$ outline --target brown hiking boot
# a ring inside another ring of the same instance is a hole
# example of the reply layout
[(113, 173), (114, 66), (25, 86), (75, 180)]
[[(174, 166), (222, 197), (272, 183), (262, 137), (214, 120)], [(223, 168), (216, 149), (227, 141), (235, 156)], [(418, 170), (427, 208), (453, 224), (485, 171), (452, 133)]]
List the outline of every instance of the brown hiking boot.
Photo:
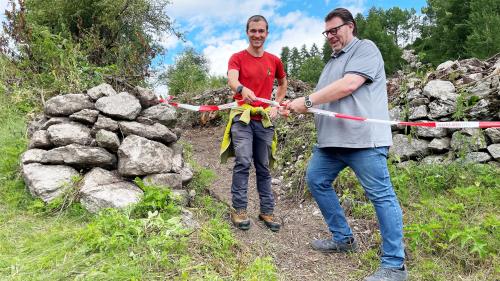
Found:
[(263, 221), (264, 223), (271, 231), (276, 232), (280, 230), (280, 223), (277, 222), (272, 214), (259, 214), (259, 220)]
[(246, 210), (242, 209), (240, 210), (236, 210), (231, 212), (231, 220), (234, 225), (238, 228), (242, 230), (248, 230), (250, 227), (250, 221), (247, 215)]

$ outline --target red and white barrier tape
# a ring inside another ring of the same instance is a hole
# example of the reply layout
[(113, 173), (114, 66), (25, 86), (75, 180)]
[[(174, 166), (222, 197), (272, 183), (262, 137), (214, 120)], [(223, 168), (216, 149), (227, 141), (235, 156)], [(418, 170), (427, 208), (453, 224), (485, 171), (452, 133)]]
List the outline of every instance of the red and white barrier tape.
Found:
[[(328, 116), (334, 118), (364, 122), (392, 125), (427, 127), (444, 128), (500, 128), (500, 121), (464, 121), (442, 122), (429, 121), (421, 122), (397, 121), (374, 119), (367, 118), (343, 114), (320, 109), (312, 108), (307, 112)], [(199, 112), (215, 111), (229, 109), (237, 107), (244, 103), (243, 101), (237, 101), (221, 105), (202, 105), (198, 106), (173, 102), (171, 102), (173, 97), (169, 96), (166, 98), (159, 98), (160, 102), (169, 104), (176, 107)], [(274, 107), (284, 107), (284, 105), (277, 102), (261, 98), (257, 98), (258, 101), (269, 104)]]

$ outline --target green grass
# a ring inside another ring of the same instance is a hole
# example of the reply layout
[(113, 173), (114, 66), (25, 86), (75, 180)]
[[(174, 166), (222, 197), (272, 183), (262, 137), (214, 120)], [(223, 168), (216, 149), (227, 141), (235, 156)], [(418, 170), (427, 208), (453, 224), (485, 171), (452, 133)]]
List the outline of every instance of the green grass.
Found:
[(25, 110), (21, 110), (5, 96), (0, 96), (0, 188), (0, 280), (233, 280), (254, 280), (249, 274), (260, 276), (276, 276), (276, 270), (270, 258), (261, 259), (248, 252), (241, 258), (241, 250), (227, 222), (227, 207), (206, 195), (204, 189), (215, 177), (215, 172), (198, 167), (190, 187), (197, 190), (194, 212), (202, 228), (194, 232), (184, 228), (180, 222), (180, 207), (176, 205), (169, 190), (149, 188), (142, 185), (141, 180), (135, 181), (145, 192), (144, 200), (130, 210), (105, 210), (97, 215), (88, 214), (77, 202), (65, 207), (64, 199), (48, 205), (30, 196), (19, 173), (19, 157), (28, 144), (25, 135)]
[[(398, 169), (395, 165), (389, 164), (391, 178), (404, 212), (404, 226), (405, 242), (408, 254), (408, 266), (412, 280), (449, 280), (450, 276), (454, 276), (455, 280), (496, 280), (500, 273), (500, 262), (498, 256), (500, 243), (500, 170), (492, 165), (466, 164), (455, 163), (448, 165), (416, 165)], [(374, 212), (352, 170), (346, 169), (340, 175), (334, 186), (341, 195), (341, 201), (347, 199), (354, 202), (351, 213), (355, 218), (375, 220)], [(361, 267), (365, 274), (375, 269), (379, 265), (371, 260), (378, 261), (377, 253), (380, 242), (375, 246), (359, 256)]]

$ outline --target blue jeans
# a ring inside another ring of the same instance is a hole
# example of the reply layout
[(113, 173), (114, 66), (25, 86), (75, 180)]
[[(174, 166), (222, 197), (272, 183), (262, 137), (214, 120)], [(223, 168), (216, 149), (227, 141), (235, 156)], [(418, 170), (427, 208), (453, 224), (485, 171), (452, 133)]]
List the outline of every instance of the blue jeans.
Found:
[(274, 133), (274, 127), (264, 128), (261, 121), (251, 120), (248, 125), (238, 121), (240, 116), (236, 116), (231, 127), (231, 136), (232, 142), (235, 152), (235, 163), (233, 171), (231, 191), (233, 208), (237, 210), (247, 208), (248, 200), (247, 196), (249, 171), (253, 160), (256, 171), (257, 190), (259, 194), (260, 204), (260, 213), (272, 214), (275, 205), (271, 187), (271, 177), (269, 165), (269, 160)]
[(335, 147), (321, 148), (315, 147), (306, 174), (306, 178), (309, 189), (316, 201), (329, 228), (333, 235), (333, 240), (337, 242), (347, 242), (353, 235), (348, 224), (336, 193), (332, 187), (332, 183), (340, 171), (349, 166), (355, 173), (365, 191), (366, 196), (374, 205), (378, 220), (383, 241), (381, 263), (382, 267), (391, 268), (400, 268), (404, 264), (403, 226), (401, 209), (391, 183), (386, 160), (388, 152), (388, 147), (368, 148), (343, 148)]

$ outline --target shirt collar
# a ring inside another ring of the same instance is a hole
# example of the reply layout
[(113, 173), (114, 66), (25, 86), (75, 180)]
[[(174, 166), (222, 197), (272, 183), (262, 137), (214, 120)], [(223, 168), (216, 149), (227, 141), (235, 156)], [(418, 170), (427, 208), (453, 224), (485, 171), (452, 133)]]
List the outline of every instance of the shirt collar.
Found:
[(357, 37), (353, 37), (353, 38), (349, 44), (342, 49), (337, 53), (332, 53), (332, 58), (337, 58), (344, 53), (345, 53), (349, 52), (352, 48), (359, 40)]

